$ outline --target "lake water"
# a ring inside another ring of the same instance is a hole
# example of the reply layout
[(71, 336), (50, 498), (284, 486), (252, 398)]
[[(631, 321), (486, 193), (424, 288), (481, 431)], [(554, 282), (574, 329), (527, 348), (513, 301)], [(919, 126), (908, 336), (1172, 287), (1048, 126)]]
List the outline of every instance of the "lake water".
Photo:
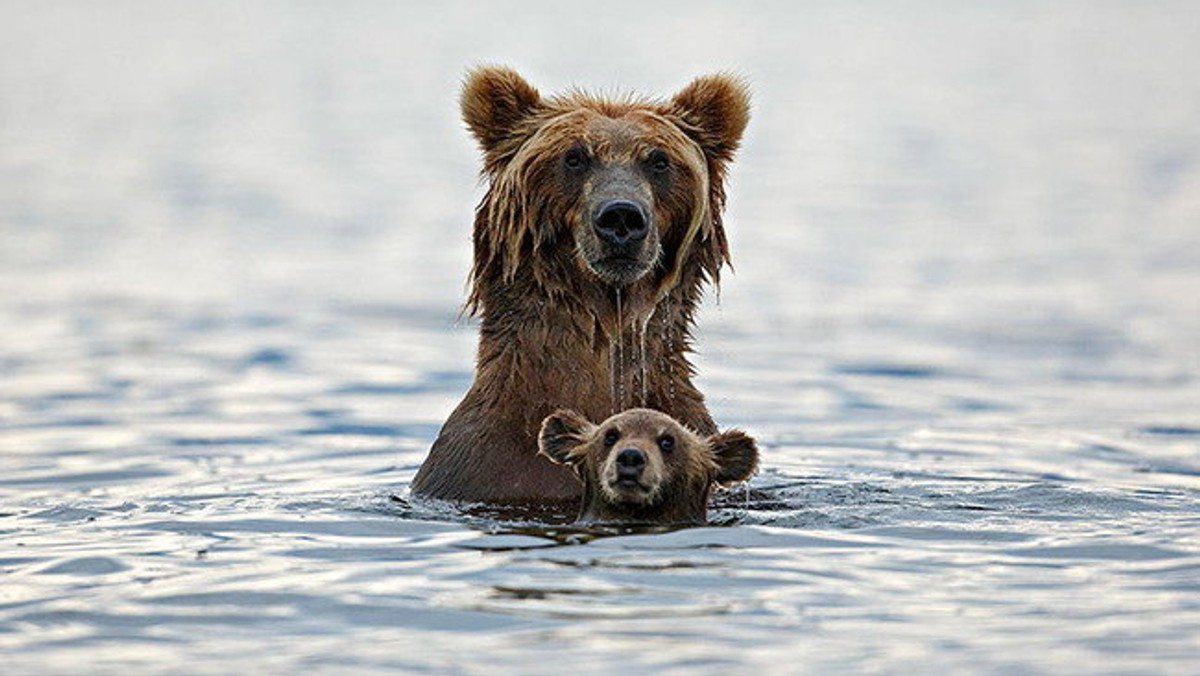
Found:
[[(1195, 3), (608, 3), (585, 11), (551, 3), (9, 3), (0, 6), (0, 673), (623, 673), (1195, 673), (1200, 655), (1200, 16)], [(475, 325), (456, 315), (464, 296), (472, 208), (480, 196), (475, 150), (458, 120), (455, 96), (465, 68), (481, 62), (511, 63), (547, 92), (572, 86), (669, 94), (699, 73), (730, 68), (753, 81), (755, 114), (732, 178), (728, 221), (736, 268), (699, 319), (699, 382), (720, 425), (746, 427), (763, 445), (758, 497), (728, 493), (707, 528), (619, 535), (582, 531), (528, 515), (464, 514), (406, 502), (407, 484), (471, 377)]]

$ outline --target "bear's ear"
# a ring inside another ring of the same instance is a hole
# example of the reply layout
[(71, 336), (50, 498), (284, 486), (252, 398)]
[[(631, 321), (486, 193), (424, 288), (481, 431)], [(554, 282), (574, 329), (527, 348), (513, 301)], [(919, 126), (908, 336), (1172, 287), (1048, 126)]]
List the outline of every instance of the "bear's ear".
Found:
[(465, 79), (460, 99), (463, 119), (485, 153), (491, 156), (504, 153), (500, 146), (521, 134), (518, 127), (541, 107), (541, 98), (539, 92), (512, 69), (495, 66), (485, 66), (471, 70)]
[(741, 137), (749, 121), (750, 107), (749, 87), (744, 79), (730, 74), (716, 74), (698, 77), (671, 98), (668, 111), (681, 121), (683, 130), (699, 144), (706, 154), (720, 161), (731, 160), (740, 143)]
[(544, 419), (539, 436), (539, 453), (556, 463), (574, 466), (586, 457), (586, 443), (596, 429), (595, 425), (575, 411), (563, 409), (556, 411)]
[(717, 471), (713, 480), (720, 485), (725, 486), (749, 479), (757, 469), (758, 451), (755, 440), (744, 432), (735, 429), (712, 435), (707, 439), (717, 465)]

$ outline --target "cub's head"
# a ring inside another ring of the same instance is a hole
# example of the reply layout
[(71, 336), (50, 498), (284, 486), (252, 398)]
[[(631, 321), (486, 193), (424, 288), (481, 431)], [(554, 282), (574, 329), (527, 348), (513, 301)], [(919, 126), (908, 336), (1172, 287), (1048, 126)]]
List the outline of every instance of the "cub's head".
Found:
[(731, 160), (749, 118), (749, 99), (745, 83), (726, 74), (700, 77), (667, 100), (595, 96), (579, 92), (545, 98), (512, 69), (487, 66), (470, 72), (464, 85), (461, 100), (463, 118), (482, 148), (489, 190), (476, 218), (476, 285), (490, 273), (512, 278), (523, 261), (547, 257), (568, 263), (610, 285), (624, 287), (656, 275), (659, 282), (678, 279), (679, 267), (694, 245), (700, 252), (697, 262), (713, 280), (729, 255), (719, 216), (724, 202), (723, 180), (726, 164)]
[(756, 470), (758, 453), (754, 440), (741, 431), (731, 430), (703, 438), (665, 414), (647, 409), (629, 409), (595, 425), (574, 411), (560, 410), (544, 419), (539, 437), (539, 452), (554, 462), (571, 466), (586, 486), (580, 522), (699, 523), (705, 520), (709, 493), (714, 485), (724, 486), (748, 479)]

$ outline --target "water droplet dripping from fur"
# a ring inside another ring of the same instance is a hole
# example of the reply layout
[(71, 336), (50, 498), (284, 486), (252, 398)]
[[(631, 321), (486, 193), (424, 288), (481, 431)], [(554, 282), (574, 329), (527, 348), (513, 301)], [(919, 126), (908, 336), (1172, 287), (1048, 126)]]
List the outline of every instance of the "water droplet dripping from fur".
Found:
[(622, 290), (618, 286), (615, 290), (615, 302), (616, 322), (615, 333), (610, 339), (610, 360), (613, 365), (610, 373), (613, 380), (613, 413), (620, 412), (626, 408), (625, 401), (626, 397), (625, 384), (625, 365), (623, 344), (624, 340), (624, 324)]
[(653, 312), (652, 312), (639, 322), (638, 333), (638, 369), (640, 384), (640, 405), (644, 407), (649, 407), (648, 386), (648, 376), (646, 346), (646, 337)]
[(673, 310), (671, 299), (668, 295), (662, 302), (662, 340), (664, 347), (662, 358), (662, 369), (668, 384), (666, 400), (662, 406), (663, 410), (670, 412), (674, 405), (675, 393), (675, 377), (673, 356), (675, 352), (674, 337), (672, 332)]

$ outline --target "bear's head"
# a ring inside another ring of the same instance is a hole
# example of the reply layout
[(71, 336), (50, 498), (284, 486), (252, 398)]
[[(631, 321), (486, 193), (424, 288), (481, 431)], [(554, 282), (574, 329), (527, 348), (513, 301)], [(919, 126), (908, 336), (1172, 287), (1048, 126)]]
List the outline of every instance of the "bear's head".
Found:
[(465, 122), (481, 146), (489, 189), (477, 215), (471, 307), (482, 304), (480, 285), (485, 278), (513, 279), (525, 260), (536, 259), (540, 265), (524, 277), (553, 278), (543, 262), (556, 260), (565, 274), (578, 269), (611, 286), (623, 289), (641, 281), (658, 297), (677, 282), (684, 266), (695, 265), (714, 282), (729, 253), (720, 217), (724, 201), (724, 175), (750, 116), (747, 86), (736, 77), (721, 75), (700, 76), (668, 100), (595, 96), (577, 91), (545, 98), (516, 72), (502, 67), (482, 67), (468, 74), (460, 101)]
[(705, 521), (709, 494), (714, 485), (725, 486), (748, 479), (757, 468), (758, 452), (754, 439), (739, 430), (726, 431), (703, 438), (662, 412), (646, 409), (628, 409), (596, 425), (574, 411), (558, 410), (543, 421), (539, 437), (539, 452), (552, 461), (572, 467), (586, 486), (579, 521), (589, 523), (641, 523), (645, 524), (700, 523)]

